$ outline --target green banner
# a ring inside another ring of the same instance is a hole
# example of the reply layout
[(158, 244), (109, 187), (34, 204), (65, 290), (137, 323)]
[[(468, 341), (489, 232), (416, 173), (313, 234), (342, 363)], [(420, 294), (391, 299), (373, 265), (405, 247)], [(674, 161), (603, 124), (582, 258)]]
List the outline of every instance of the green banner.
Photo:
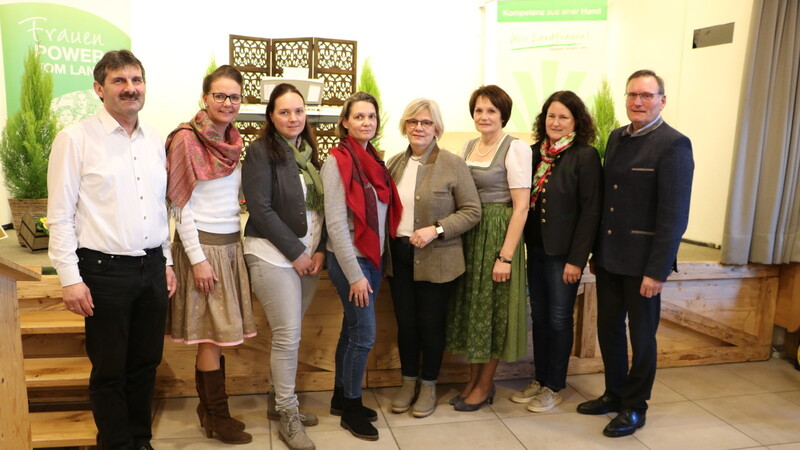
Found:
[(546, 22), (569, 21), (605, 21), (607, 14), (607, 0), (509, 0), (497, 2), (497, 22)]
[(130, 47), (130, 37), (118, 27), (105, 19), (81, 9), (49, 3), (11, 3), (0, 5), (0, 35), (2, 39), (3, 61), (6, 89), (7, 111), (9, 117), (19, 109), (20, 84), (23, 68), (23, 61), (28, 48), (33, 45), (43, 57), (43, 66), (46, 71), (52, 73), (54, 78), (54, 96), (53, 107), (57, 112), (62, 126), (71, 124), (95, 112), (100, 104), (92, 90), (93, 67), (106, 51)]

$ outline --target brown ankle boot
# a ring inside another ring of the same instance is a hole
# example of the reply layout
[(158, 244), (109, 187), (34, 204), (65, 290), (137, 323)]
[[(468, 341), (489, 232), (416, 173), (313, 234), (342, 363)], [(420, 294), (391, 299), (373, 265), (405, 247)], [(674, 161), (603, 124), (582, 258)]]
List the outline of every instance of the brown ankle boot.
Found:
[[(202, 398), (203, 394), (203, 381), (204, 379), (201, 374), (203, 373), (196, 368), (195, 373), (196, 388), (199, 398)], [(205, 404), (200, 400), (196, 409), (200, 426), (203, 427), (203, 423), (206, 412)], [(245, 423), (230, 416), (230, 420), (241, 430), (244, 430), (246, 427)], [(223, 379), (226, 379), (225, 360), (224, 356), (220, 356), (220, 370), (222, 371)]]
[(225, 381), (223, 369), (213, 371), (201, 372), (203, 390), (200, 399), (204, 405), (205, 413), (202, 423), (207, 438), (212, 438), (216, 432), (216, 438), (227, 444), (244, 444), (252, 442), (252, 436), (242, 430), (234, 419), (230, 417), (227, 401), (228, 397), (225, 390)]

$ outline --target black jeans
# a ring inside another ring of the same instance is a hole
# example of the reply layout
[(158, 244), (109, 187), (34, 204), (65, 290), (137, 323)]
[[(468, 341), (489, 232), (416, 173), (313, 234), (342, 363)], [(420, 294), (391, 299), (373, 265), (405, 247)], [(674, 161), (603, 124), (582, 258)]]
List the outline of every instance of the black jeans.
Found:
[(165, 322), (168, 305), (168, 294), (166, 285), (165, 260), (160, 247), (148, 251), (147, 256), (137, 257), (117, 256), (86, 249), (77, 250), (80, 272), (84, 282), (90, 289), (94, 305), (93, 315), (85, 319), (86, 349), (92, 364), (89, 388), (90, 399), (95, 422), (105, 448), (114, 449), (138, 448), (149, 443), (151, 436), (151, 403), (155, 382), (156, 369), (161, 360), (163, 347)]
[[(647, 409), (647, 401), (650, 397), (656, 373), (657, 355), (656, 333), (659, 324), (661, 299), (660, 294), (650, 298), (642, 297), (639, 293), (643, 277), (621, 275), (608, 272), (600, 266), (596, 266), (596, 275), (598, 306), (598, 337), (605, 369), (606, 395), (621, 402), (623, 406), (642, 412)], [(632, 359), (630, 369), (628, 367), (626, 317), (627, 315), (632, 351)]]
[(579, 282), (568, 284), (563, 283), (563, 274), (568, 255), (546, 255), (543, 248), (529, 246), (527, 258), (527, 269), (532, 321), (532, 331), (534, 354), (535, 380), (554, 391), (560, 391), (566, 387), (566, 379), (571, 350), (573, 345), (574, 333), (573, 328), (574, 322), (573, 313)]
[(421, 379), (434, 382), (438, 377), (445, 346), (445, 332), (447, 307), (455, 282), (437, 283), (422, 281), (414, 281), (414, 247), (408, 243), (407, 237), (390, 240), (393, 270), (393, 275), (389, 280), (398, 330), (398, 343), (402, 376), (413, 377), (420, 376), (420, 354), (422, 361)]

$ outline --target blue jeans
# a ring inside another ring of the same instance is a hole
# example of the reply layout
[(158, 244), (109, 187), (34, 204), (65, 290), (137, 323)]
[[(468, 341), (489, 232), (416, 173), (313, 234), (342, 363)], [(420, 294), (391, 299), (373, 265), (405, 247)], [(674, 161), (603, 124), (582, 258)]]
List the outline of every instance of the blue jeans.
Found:
[(558, 391), (566, 387), (566, 379), (570, 355), (573, 344), (573, 311), (579, 283), (565, 284), (562, 277), (568, 255), (547, 255), (542, 248), (531, 246), (528, 250), (527, 267), (531, 309), (534, 353), (535, 379), (542, 385), (554, 391)]
[(350, 283), (344, 274), (333, 252), (328, 252), (327, 262), (329, 275), (340, 297), (343, 307), (343, 321), (335, 356), (335, 385), (343, 388), (344, 397), (352, 399), (362, 397), (361, 386), (367, 362), (369, 352), (373, 346), (376, 334), (375, 303), (380, 286), (381, 278), (381, 268), (376, 268), (365, 258), (357, 258), (359, 264), (373, 291), (369, 297), (369, 305), (360, 307), (348, 300), (350, 289)]

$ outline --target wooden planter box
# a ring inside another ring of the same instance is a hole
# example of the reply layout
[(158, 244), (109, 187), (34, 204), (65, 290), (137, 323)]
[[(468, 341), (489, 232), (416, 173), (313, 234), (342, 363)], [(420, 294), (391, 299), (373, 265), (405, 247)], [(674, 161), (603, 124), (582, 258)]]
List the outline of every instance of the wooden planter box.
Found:
[(49, 235), (44, 232), (38, 232), (36, 229), (36, 223), (39, 219), (39, 217), (26, 214), (22, 219), (21, 225), (19, 228), (19, 234), (20, 242), (32, 251), (47, 250), (49, 243)]

